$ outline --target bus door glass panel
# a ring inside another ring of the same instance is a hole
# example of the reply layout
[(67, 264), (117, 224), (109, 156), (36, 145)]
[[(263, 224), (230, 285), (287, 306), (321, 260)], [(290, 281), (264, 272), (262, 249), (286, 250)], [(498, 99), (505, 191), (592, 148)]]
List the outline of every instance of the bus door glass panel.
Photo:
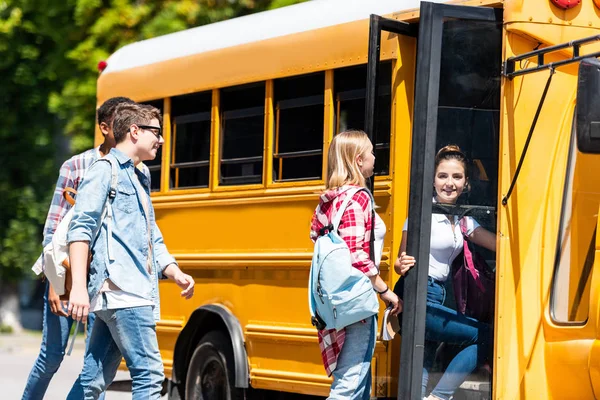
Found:
[[(502, 39), (500, 24), (487, 21), (448, 19), (443, 22), (440, 80), (438, 107), (436, 151), (449, 144), (457, 144), (467, 157), (467, 171), (469, 184), (458, 199), (457, 204), (466, 205), (496, 207), (497, 198), (500, 101), (500, 74)], [(496, 214), (488, 209), (480, 210), (476, 209), (468, 212), (483, 227), (492, 232), (496, 232)], [(481, 248), (476, 249), (484, 253), (487, 263), (495, 264), (495, 254)]]
[(211, 133), (211, 118), (212, 92), (208, 91), (173, 97), (171, 101), (172, 139), (172, 153), (170, 169), (170, 187), (174, 189), (193, 188), (209, 188), (210, 141)]
[[(161, 183), (161, 173), (162, 151), (162, 145), (158, 150), (155, 159), (153, 160), (144, 161), (144, 164), (149, 168), (151, 181), (151, 191), (159, 191)], [(156, 108), (160, 111), (161, 115), (163, 115), (163, 109), (164, 99), (159, 99), (161, 100), (156, 100), (143, 102), (140, 104), (145, 104), (150, 105)]]
[(221, 89), (220, 110), (221, 114), (220, 169), (220, 185), (258, 184), (262, 183), (264, 136), (265, 90), (265, 82)]
[[(352, 129), (365, 130), (365, 109), (367, 74), (367, 64), (334, 70), (334, 98), (336, 110), (335, 128), (337, 133)], [(377, 131), (377, 142), (374, 147), (376, 159), (375, 166), (375, 175), (389, 175), (391, 116), (391, 91), (392, 61), (384, 61), (379, 64), (380, 83), (378, 93), (378, 112), (374, 127)]]
[[(467, 386), (486, 395), (491, 395), (491, 376), (466, 348), (465, 344), (458, 344), (453, 338), (460, 337), (462, 329), (449, 321), (465, 321), (465, 317), (456, 311), (451, 266), (444, 281), (434, 283), (441, 286), (440, 304), (432, 300), (433, 287), (430, 272), (431, 245), (429, 237), (434, 224), (437, 233), (446, 229), (457, 244), (463, 238), (453, 234), (451, 222), (455, 221), (454, 216), (465, 212), (487, 230), (496, 233), (496, 204), (497, 200), (501, 58), (502, 40), (501, 10), (481, 7), (454, 6), (422, 2), (418, 45), (412, 156), (407, 253), (416, 256), (418, 264), (405, 279), (404, 290), (403, 335), (399, 379), (399, 398), (415, 399), (442, 393), (443, 387), (453, 373), (452, 360), (473, 365), (473, 373), (467, 376), (463, 382), (455, 382), (454, 396), (460, 397)], [(433, 206), (434, 196), (435, 157), (440, 148), (448, 145), (458, 145), (467, 158), (467, 173), (469, 184), (458, 198), (456, 206), (441, 211)], [(475, 247), (487, 261), (491, 271), (495, 271), (495, 253)], [(454, 259), (464, 257), (458, 248), (447, 259), (436, 261), (448, 265)], [(490, 354), (486, 354), (490, 365), (494, 362)]]
[(576, 139), (573, 132), (565, 181), (555, 268), (552, 286), (552, 293), (550, 307), (552, 320), (559, 325), (584, 325), (588, 319), (590, 311), (590, 300), (592, 275), (595, 258), (598, 215), (598, 209), (600, 202), (600, 174), (589, 172), (597, 170), (598, 155), (580, 153), (574, 143)]

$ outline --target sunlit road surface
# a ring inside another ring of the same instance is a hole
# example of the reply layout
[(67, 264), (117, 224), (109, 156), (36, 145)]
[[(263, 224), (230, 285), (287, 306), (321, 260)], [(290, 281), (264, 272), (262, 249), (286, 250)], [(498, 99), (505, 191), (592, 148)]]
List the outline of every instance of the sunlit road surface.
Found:
[[(20, 335), (0, 335), (0, 399), (5, 400), (20, 400), (31, 368), (38, 354), (41, 341), (41, 334), (24, 333)], [(65, 399), (73, 383), (81, 371), (84, 351), (84, 339), (81, 334), (77, 339), (71, 356), (65, 356), (60, 368), (52, 380), (46, 393), (45, 400)], [(120, 400), (131, 399), (131, 393), (126, 391), (111, 391), (106, 393), (106, 400)], [(115, 381), (130, 380), (129, 372), (118, 371)], [(128, 385), (117, 385), (121, 388)]]

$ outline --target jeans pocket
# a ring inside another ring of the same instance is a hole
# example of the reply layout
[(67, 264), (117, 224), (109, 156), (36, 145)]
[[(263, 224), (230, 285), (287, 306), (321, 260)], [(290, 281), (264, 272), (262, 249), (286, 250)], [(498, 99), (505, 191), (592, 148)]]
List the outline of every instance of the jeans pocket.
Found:
[(434, 282), (428, 282), (427, 301), (428, 303), (437, 304), (443, 304), (445, 299), (445, 288), (439, 284)]

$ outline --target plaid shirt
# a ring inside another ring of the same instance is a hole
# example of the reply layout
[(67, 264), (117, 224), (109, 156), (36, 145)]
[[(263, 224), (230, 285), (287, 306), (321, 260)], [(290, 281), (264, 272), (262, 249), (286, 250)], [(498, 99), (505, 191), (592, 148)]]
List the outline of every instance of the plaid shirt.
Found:
[[(59, 175), (45, 224), (43, 234), (43, 247), (50, 243), (53, 235), (58, 225), (72, 206), (63, 198), (63, 190), (68, 187), (77, 190), (84, 176), (91, 164), (100, 157), (99, 146), (74, 156), (63, 163), (59, 171)], [(31, 269), (38, 275), (42, 273), (44, 268), (43, 261), (43, 255), (40, 255)], [(148, 168), (142, 162), (139, 165), (145, 175), (150, 176)]]
[[(347, 244), (351, 253), (352, 265), (368, 276), (376, 276), (379, 272), (376, 266), (369, 256), (370, 252), (370, 241), (372, 220), (370, 196), (363, 190), (354, 195), (343, 215), (339, 226), (338, 233)], [(344, 200), (346, 194), (345, 192), (353, 186), (344, 186), (344, 187), (328, 191), (321, 196), (320, 203), (312, 217), (310, 237), (314, 243), (317, 239), (319, 230), (329, 224)], [(323, 364), (329, 377), (335, 369), (345, 339), (345, 329), (337, 331), (333, 329), (318, 331), (318, 338)]]

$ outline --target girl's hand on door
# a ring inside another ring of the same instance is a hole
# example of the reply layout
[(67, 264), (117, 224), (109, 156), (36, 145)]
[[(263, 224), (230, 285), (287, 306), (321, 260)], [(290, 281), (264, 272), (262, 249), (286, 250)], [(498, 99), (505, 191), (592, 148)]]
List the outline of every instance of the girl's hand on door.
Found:
[(394, 264), (394, 268), (397, 273), (402, 276), (406, 274), (416, 263), (416, 261), (414, 257), (406, 254), (406, 252), (402, 252), (396, 260)]

